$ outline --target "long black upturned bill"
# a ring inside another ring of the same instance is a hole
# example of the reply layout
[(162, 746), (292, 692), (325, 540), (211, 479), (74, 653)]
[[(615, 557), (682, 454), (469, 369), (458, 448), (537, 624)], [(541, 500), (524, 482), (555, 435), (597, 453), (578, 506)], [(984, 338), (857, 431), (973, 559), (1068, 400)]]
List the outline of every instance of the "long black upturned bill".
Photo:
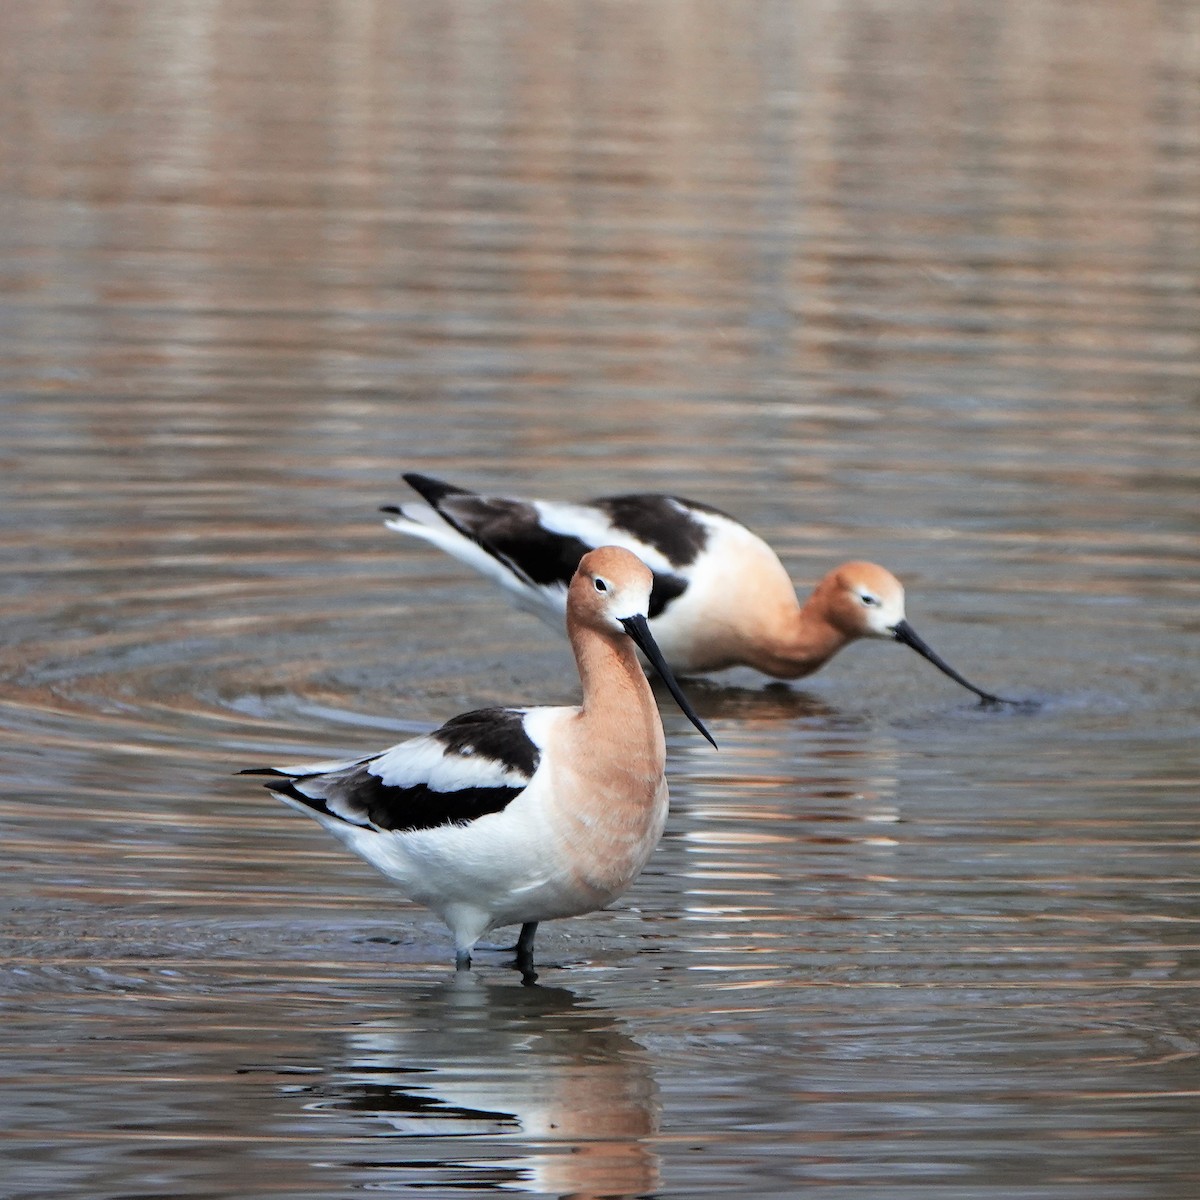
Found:
[(644, 616), (637, 615), (621, 619), (620, 623), (660, 676), (683, 712), (708, 741), (717, 749), (717, 744), (696, 713), (680, 688), (651, 634), (647, 620)]
[(967, 680), (938, 655), (919, 637), (905, 619), (894, 626), (893, 635), (895, 640), (910, 647), (959, 684), (979, 696), (982, 701), (989, 704), (1021, 704), (1022, 702), (1005, 699), (980, 689)]

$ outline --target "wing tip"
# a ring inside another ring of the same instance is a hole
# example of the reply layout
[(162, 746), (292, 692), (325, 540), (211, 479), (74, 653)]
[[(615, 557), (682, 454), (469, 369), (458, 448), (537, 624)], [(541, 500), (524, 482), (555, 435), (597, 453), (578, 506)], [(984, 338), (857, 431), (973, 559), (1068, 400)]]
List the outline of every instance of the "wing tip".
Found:
[(326, 798), (307, 795), (296, 788), (294, 778), (284, 776), (285, 782), (264, 782), (263, 786), (273, 794), (280, 798), (300, 805), (316, 814), (341, 820), (346, 819), (330, 809)]
[(430, 504), (436, 508), (439, 502), (448, 495), (468, 495), (473, 494), (469, 490), (417, 472), (407, 472), (402, 475), (403, 480), (419, 494)]

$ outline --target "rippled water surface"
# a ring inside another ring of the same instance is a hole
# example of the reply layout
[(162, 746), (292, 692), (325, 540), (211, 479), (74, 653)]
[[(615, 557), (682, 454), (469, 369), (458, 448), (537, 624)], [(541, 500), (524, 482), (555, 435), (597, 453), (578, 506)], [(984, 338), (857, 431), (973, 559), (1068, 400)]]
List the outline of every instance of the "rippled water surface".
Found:
[[(2, 964), (0, 979), (0, 1193), (7, 1197), (352, 1197), (364, 1192), (553, 1195), (1189, 1200), (1200, 1194), (1198, 512), (1200, 400), (1200, 10), (1187, 0), (558, 3), (47, 0), (0, 5), (0, 417)], [(846, 557), (882, 560), (906, 580), (912, 625), (976, 682), (1041, 701), (1036, 712), (988, 711), (899, 645), (860, 644), (799, 685), (770, 685), (746, 670), (690, 687), (722, 750), (718, 754), (666, 705), (673, 807), (664, 842), (634, 889), (610, 911), (543, 927), (539, 986), (525, 989), (496, 952), (456, 979), (447, 932), (324, 834), (233, 773), (239, 767), (365, 752), (488, 702), (572, 702), (578, 688), (566, 647), (454, 562), (382, 528), (377, 506), (402, 499), (407, 468), (487, 488), (563, 497), (650, 488), (687, 494), (734, 512), (771, 540), (802, 588)]]

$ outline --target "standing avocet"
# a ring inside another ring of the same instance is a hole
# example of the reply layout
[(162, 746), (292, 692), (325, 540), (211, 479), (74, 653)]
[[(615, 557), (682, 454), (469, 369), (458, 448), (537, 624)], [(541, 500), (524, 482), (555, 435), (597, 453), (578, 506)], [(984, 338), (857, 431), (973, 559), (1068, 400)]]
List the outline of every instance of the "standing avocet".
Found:
[(1008, 702), (971, 684), (931, 649), (906, 621), (904, 588), (891, 572), (871, 562), (846, 562), (825, 575), (802, 606), (780, 559), (763, 540), (725, 513), (696, 502), (661, 494), (620, 495), (579, 503), (483, 496), (417, 473), (402, 476), (426, 501), (386, 507), (388, 528), (429, 541), (503, 586), (521, 608), (560, 626), (568, 583), (581, 556), (597, 545), (620, 545), (636, 553), (655, 573), (649, 609), (650, 626), (666, 660), (681, 674), (705, 673), (743, 665), (780, 679), (795, 679), (815, 672), (847, 644), (861, 638), (891, 639), (908, 646), (988, 704)]
[(622, 894), (640, 872), (661, 836), (668, 808), (663, 728), (655, 699), (634, 650), (635, 643), (655, 666), (686, 715), (715, 747), (713, 740), (677, 686), (647, 626), (653, 574), (633, 554), (621, 548), (604, 547), (588, 553), (578, 564), (567, 595), (566, 624), (583, 686), (580, 707), (491, 708), (460, 715), (428, 735), (403, 742), (376, 756), (345, 762), (250, 770), (273, 778), (264, 785), (290, 805), (311, 816), (391, 879), (413, 900), (437, 913), (454, 933), (457, 967), (466, 969), (477, 940), (490, 929), (520, 923), (516, 964), (528, 975), (532, 970), (534, 936), (539, 921), (596, 911)]

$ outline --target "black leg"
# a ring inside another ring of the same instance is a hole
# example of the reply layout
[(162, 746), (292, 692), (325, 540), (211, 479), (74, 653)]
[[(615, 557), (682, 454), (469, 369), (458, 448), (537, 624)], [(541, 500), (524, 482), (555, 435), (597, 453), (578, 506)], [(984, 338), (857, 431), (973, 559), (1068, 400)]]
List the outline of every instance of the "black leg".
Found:
[(470, 969), (471, 965), (471, 955), (469, 950), (456, 950), (456, 971), (465, 971)]
[(534, 964), (533, 953), (534, 940), (538, 926), (538, 922), (528, 922), (522, 925), (520, 934), (516, 946), (515, 967), (522, 972), (524, 983), (530, 984), (536, 981), (537, 976), (533, 969)]

